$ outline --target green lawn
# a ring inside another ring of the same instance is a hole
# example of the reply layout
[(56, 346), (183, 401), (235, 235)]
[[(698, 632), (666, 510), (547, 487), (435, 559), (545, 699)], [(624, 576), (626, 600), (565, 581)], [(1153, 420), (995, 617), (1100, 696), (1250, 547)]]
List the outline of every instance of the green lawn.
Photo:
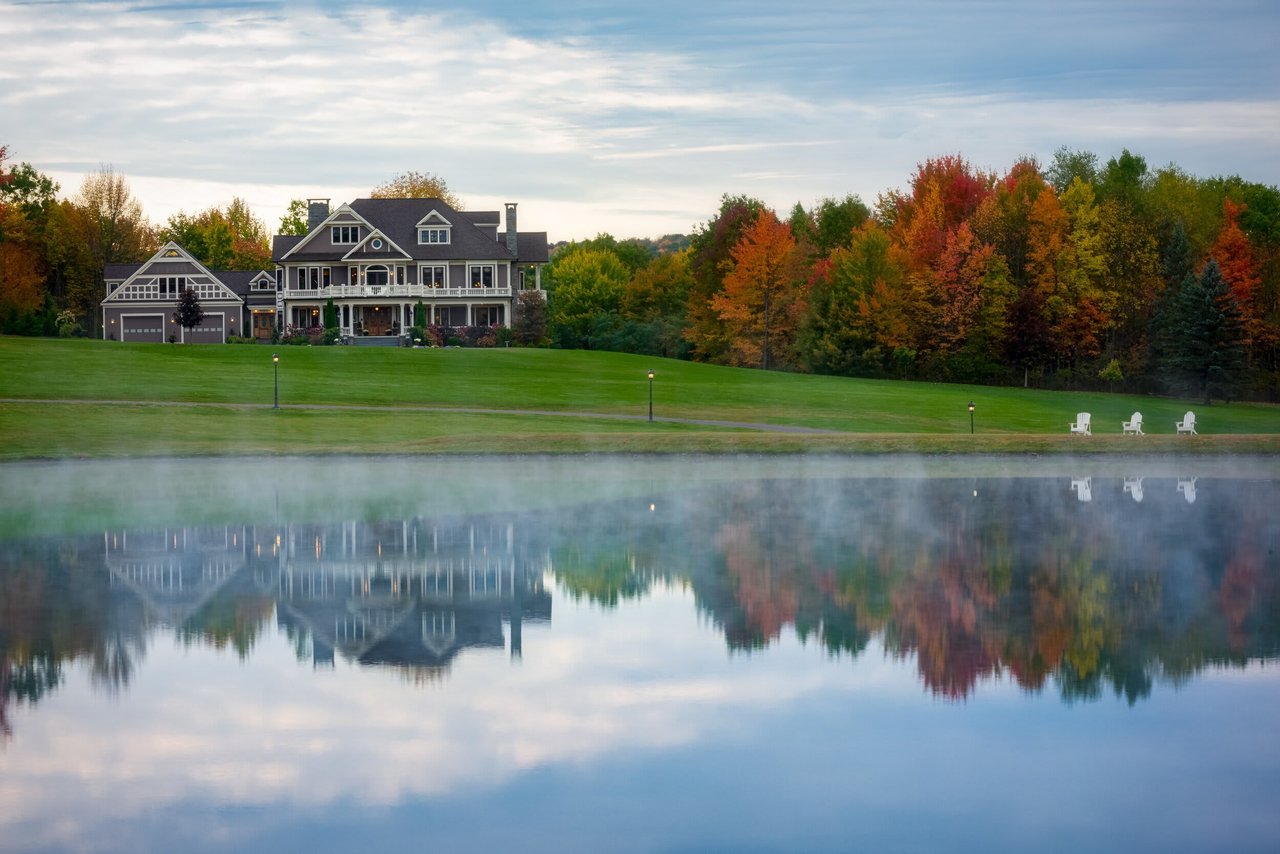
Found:
[[(971, 452), (1170, 450), (1280, 452), (1280, 407), (1258, 405), (1213, 405), (1151, 397), (834, 378), (745, 370), (611, 353), (518, 349), (410, 349), (152, 345), (0, 337), (0, 458), (243, 453), (343, 453), (671, 451), (890, 451)], [(656, 417), (799, 426), (838, 431), (820, 435), (773, 433), (707, 425), (644, 421), (649, 389), (645, 371), (656, 371), (653, 387)], [(1196, 410), (1203, 437), (1174, 437), (1174, 422), (1189, 408)], [(1067, 425), (1081, 409), (1093, 412), (1094, 438), (1067, 436)], [(1120, 423), (1136, 410), (1144, 412), (1147, 437), (1120, 437)], [(491, 414), (426, 411), (422, 408), (534, 410), (555, 414)], [(281, 411), (272, 411), (273, 379), (272, 352), (278, 352)], [(975, 401), (977, 436), (970, 437), (967, 402)], [(323, 406), (377, 407), (381, 409), (327, 409)], [(182, 403), (221, 404), (198, 407), (170, 405)], [(130, 406), (92, 401), (131, 401)]]

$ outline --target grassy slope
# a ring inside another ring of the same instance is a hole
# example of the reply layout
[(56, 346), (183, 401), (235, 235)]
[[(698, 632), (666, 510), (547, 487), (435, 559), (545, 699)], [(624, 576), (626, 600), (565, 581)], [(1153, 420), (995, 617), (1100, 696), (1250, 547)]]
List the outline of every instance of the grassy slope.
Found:
[[(48, 400), (129, 400), (141, 405), (0, 404), (0, 455), (10, 458), (82, 455), (304, 452), (565, 451), (625, 450), (712, 451), (828, 450), (1035, 451), (1132, 449), (1135, 437), (1120, 437), (1120, 422), (1141, 409), (1150, 435), (1141, 441), (1144, 451), (1188, 447), (1173, 436), (1173, 422), (1192, 407), (1215, 447), (1196, 450), (1280, 451), (1280, 407), (1252, 405), (1202, 406), (1162, 398), (836, 378), (741, 370), (611, 353), (513, 349), (279, 348), (281, 401), (285, 404), (522, 409), (640, 416), (648, 412), (647, 368), (655, 369), (655, 413), (661, 417), (798, 425), (841, 431), (841, 436), (798, 436), (700, 426), (571, 417), (405, 412), (236, 409), (234, 405), (270, 405), (273, 391), (272, 349), (261, 346), (130, 345), (111, 342), (0, 337), (0, 397)], [(1065, 434), (1078, 409), (1093, 412), (1094, 442)], [(142, 405), (159, 402), (207, 402), (233, 405), (214, 409)], [(976, 402), (979, 437), (968, 437), (968, 400)]]

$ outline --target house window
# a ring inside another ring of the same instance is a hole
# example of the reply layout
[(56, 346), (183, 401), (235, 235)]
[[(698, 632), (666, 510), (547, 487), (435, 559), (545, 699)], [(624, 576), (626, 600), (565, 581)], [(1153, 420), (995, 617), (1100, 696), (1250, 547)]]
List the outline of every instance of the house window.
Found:
[(331, 226), (331, 241), (334, 245), (347, 244), (356, 244), (359, 240), (359, 226)]
[(450, 237), (450, 229), (446, 228), (420, 228), (418, 234), (418, 240), (419, 244), (448, 244), (451, 242)]
[(492, 288), (494, 285), (494, 265), (478, 265), (469, 267), (469, 277), (472, 287)]
[(187, 281), (186, 277), (157, 277), (156, 281), (159, 291), (160, 297), (177, 297), (187, 286)]
[(497, 326), (502, 324), (501, 315), (502, 311), (500, 306), (476, 306), (473, 310), (473, 325), (478, 326)]
[(331, 284), (331, 268), (327, 267), (321, 268), (321, 286), (327, 289)]
[(373, 250), (380, 250), (384, 247), (383, 241), (379, 238), (375, 238), (371, 240), (370, 245)]
[(367, 268), (365, 276), (366, 284), (371, 287), (376, 287), (388, 284), (388, 272), (385, 267), (378, 265)]
[(396, 285), (404, 285), (406, 282), (406, 266), (396, 266)]
[(446, 286), (446, 266), (424, 266), (420, 268), (420, 280), (422, 285), (429, 288), (442, 288)]

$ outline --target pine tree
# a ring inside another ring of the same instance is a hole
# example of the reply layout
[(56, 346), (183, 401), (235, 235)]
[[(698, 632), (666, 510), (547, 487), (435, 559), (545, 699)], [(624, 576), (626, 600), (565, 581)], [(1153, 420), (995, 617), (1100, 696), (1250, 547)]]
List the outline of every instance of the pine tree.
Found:
[(1181, 220), (1177, 220), (1168, 228), (1160, 250), (1160, 263), (1163, 288), (1156, 297), (1149, 334), (1148, 365), (1154, 375), (1165, 373), (1176, 347), (1172, 340), (1179, 325), (1178, 316), (1181, 306), (1181, 296), (1184, 284), (1190, 279), (1194, 280), (1192, 250), (1185, 228)]
[(1202, 393), (1205, 405), (1209, 405), (1214, 395), (1230, 401), (1245, 369), (1244, 330), (1241, 311), (1216, 262), (1210, 259), (1199, 278), (1188, 277), (1181, 289), (1169, 341), (1171, 349), (1167, 356), (1168, 363), (1186, 390)]

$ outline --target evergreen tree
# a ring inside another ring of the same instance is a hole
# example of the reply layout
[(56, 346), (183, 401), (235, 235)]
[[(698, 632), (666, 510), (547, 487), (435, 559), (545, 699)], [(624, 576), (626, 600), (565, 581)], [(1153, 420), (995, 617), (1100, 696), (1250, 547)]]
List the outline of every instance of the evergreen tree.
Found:
[(178, 305), (173, 314), (173, 320), (190, 334), (193, 329), (201, 323), (205, 316), (199, 298), (194, 289), (188, 287), (182, 293), (179, 299)]
[(1184, 282), (1189, 278), (1193, 278), (1193, 252), (1182, 220), (1177, 220), (1167, 230), (1160, 251), (1161, 274), (1164, 287), (1156, 297), (1149, 334), (1148, 363), (1154, 376), (1166, 373), (1170, 358), (1175, 349), (1172, 339), (1179, 324), (1178, 315), (1181, 304), (1180, 298)]
[(1229, 401), (1240, 382), (1245, 367), (1244, 330), (1241, 311), (1216, 262), (1211, 259), (1198, 279), (1189, 276), (1182, 287), (1169, 339), (1171, 347), (1166, 360), (1184, 389), (1202, 394), (1206, 406), (1215, 395)]

